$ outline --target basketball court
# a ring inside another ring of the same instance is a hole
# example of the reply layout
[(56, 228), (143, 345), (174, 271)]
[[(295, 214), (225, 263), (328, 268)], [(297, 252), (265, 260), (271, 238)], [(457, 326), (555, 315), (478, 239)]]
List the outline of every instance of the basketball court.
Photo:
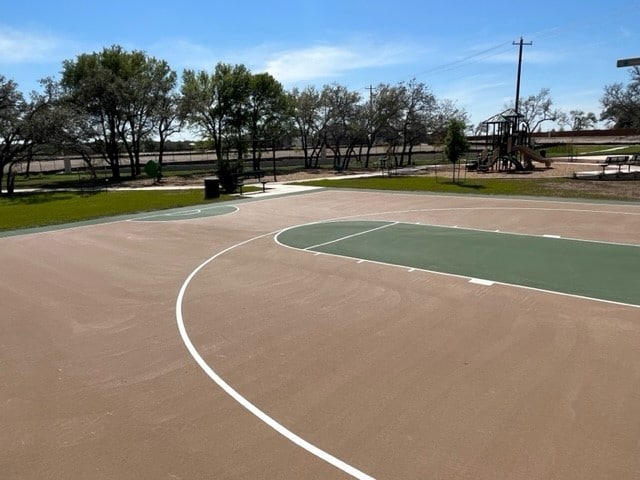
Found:
[(484, 479), (509, 478), (616, 479), (640, 477), (640, 276), (640, 207), (636, 204), (559, 201), (316, 189), (306, 194), (259, 197), (197, 209), (192, 208), (0, 239), (3, 299), (0, 382), (1, 418), (0, 470), (6, 479), (44, 478), (405, 479)]

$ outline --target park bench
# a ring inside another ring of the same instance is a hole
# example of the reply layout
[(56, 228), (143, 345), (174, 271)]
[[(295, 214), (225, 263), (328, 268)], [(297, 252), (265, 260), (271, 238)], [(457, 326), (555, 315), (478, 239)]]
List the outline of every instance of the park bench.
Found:
[(265, 172), (261, 170), (253, 170), (249, 171), (237, 172), (232, 174), (236, 188), (240, 190), (240, 194), (243, 195), (243, 189), (245, 180), (250, 178), (257, 179), (262, 185), (262, 191), (265, 192), (266, 190), (266, 183), (269, 183), (265, 178)]
[(603, 165), (602, 166), (602, 174), (604, 175), (607, 167), (611, 165), (617, 165), (619, 174), (621, 170), (621, 167), (627, 163), (629, 159), (629, 156), (625, 155), (623, 156), (607, 156)]
[(640, 155), (636, 154), (637, 155), (632, 155), (627, 162), (627, 165), (631, 166), (632, 165), (636, 166), (640, 165)]

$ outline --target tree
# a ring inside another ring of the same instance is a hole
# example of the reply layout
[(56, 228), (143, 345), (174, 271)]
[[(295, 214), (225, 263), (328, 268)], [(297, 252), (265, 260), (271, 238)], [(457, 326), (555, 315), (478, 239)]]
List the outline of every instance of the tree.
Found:
[[(334, 155), (334, 169), (341, 170), (348, 168), (349, 162), (354, 145), (361, 131), (358, 127), (357, 119), (362, 114), (358, 104), (362, 98), (359, 93), (350, 91), (344, 86), (338, 84), (324, 85), (321, 96), (321, 100), (325, 114), (325, 123), (324, 136), (327, 147), (331, 149)], [(341, 150), (346, 146), (346, 151)]]
[(248, 104), (248, 133), (250, 137), (253, 166), (254, 171), (260, 169), (258, 150), (260, 144), (268, 141), (267, 134), (271, 129), (271, 134), (277, 130), (275, 127), (282, 124), (282, 118), (287, 112), (287, 100), (282, 85), (268, 73), (252, 75), (250, 82)]
[(600, 101), (603, 109), (601, 113), (600, 119), (612, 123), (615, 128), (640, 128), (640, 67), (633, 67), (630, 72), (631, 82), (626, 87), (621, 83), (616, 83), (611, 85), (605, 86), (603, 95)]
[[(555, 121), (561, 118), (562, 112), (558, 109), (553, 109), (553, 101), (550, 96), (550, 90), (547, 88), (542, 88), (538, 94), (519, 99), (519, 109), (518, 113), (522, 115), (525, 123), (529, 131), (533, 132), (537, 131), (542, 123), (546, 121)], [(505, 106), (508, 108), (515, 108), (513, 104)]]
[(95, 145), (93, 141), (98, 135), (93, 128), (91, 120), (85, 110), (76, 105), (68, 96), (64, 94), (59, 83), (49, 77), (41, 81), (49, 101), (49, 106), (46, 118), (46, 123), (41, 130), (47, 145), (53, 152), (64, 153), (74, 152), (82, 158), (94, 178), (97, 177), (94, 166), (93, 157), (100, 154), (95, 149)]
[(157, 106), (157, 114), (155, 127), (158, 138), (158, 178), (162, 177), (163, 156), (167, 139), (172, 135), (180, 131), (183, 126), (179, 119), (179, 96), (174, 93), (161, 98)]
[(408, 156), (408, 161), (411, 165), (411, 158), (413, 147), (421, 142), (426, 140), (427, 132), (427, 124), (429, 120), (429, 116), (434, 113), (436, 103), (436, 99), (425, 84), (416, 82), (415, 79), (407, 83), (402, 82), (399, 86), (400, 92), (400, 102), (401, 113), (399, 121), (395, 127), (398, 141), (401, 145), (401, 149), (399, 165), (403, 166), (405, 156)]
[(6, 173), (6, 190), (10, 196), (13, 192), (13, 182), (16, 174), (15, 169), (17, 165), (23, 162), (29, 162), (39, 149), (46, 145), (49, 137), (58, 126), (59, 122), (52, 121), (51, 111), (53, 102), (47, 92), (40, 94), (33, 92), (29, 101), (25, 100), (16, 83), (0, 75), (0, 187), (2, 187), (5, 173)]
[(592, 112), (585, 113), (584, 111), (580, 110), (573, 110), (569, 112), (570, 123), (572, 130), (577, 131), (592, 129), (594, 128), (597, 122), (597, 116)]
[(468, 115), (466, 111), (456, 106), (454, 102), (447, 99), (436, 102), (435, 111), (429, 117), (429, 122), (427, 126), (429, 142), (435, 144), (442, 144), (446, 136), (451, 119), (456, 119), (466, 126), (468, 122)]
[(453, 181), (456, 182), (456, 168), (461, 156), (465, 154), (469, 149), (469, 144), (465, 135), (466, 126), (463, 121), (454, 118), (450, 120), (445, 139), (445, 148), (444, 153), (453, 166)]
[(75, 61), (67, 60), (63, 62), (61, 85), (69, 99), (85, 112), (91, 125), (90, 131), (95, 134), (94, 144), (110, 166), (115, 179), (120, 179), (120, 157), (123, 147), (129, 156), (132, 177), (140, 173), (139, 157), (141, 142), (150, 135), (156, 122), (164, 97), (170, 95), (176, 83), (176, 75), (169, 67), (167, 63), (148, 56), (143, 52), (138, 51), (128, 52), (118, 45), (114, 45), (97, 53), (79, 55)]
[(392, 86), (388, 84), (379, 84), (372, 92), (369, 100), (364, 110), (366, 118), (366, 145), (365, 168), (369, 168), (370, 154), (373, 147), (380, 141), (385, 141), (392, 143), (399, 137), (394, 131), (392, 125), (400, 125), (402, 113), (402, 98), (403, 90), (398, 86)]
[(233, 65), (218, 63), (215, 68), (214, 72), (210, 74), (204, 71), (184, 70), (182, 80), (181, 118), (212, 142), (217, 161), (224, 161), (224, 153), (233, 145), (236, 149), (240, 160), (244, 149), (244, 134), (246, 129), (248, 113), (248, 101), (250, 89), (251, 73), (242, 65)]
[(304, 164), (305, 168), (313, 168), (312, 160), (315, 154), (317, 168), (318, 153), (322, 145), (322, 137), (321, 132), (323, 128), (323, 124), (321, 92), (311, 85), (301, 91), (295, 87), (289, 94), (289, 101), (291, 113), (300, 142), (304, 158)]
[(167, 133), (166, 124), (167, 106), (176, 85), (177, 75), (166, 62), (152, 57), (147, 57), (143, 52), (132, 52), (124, 57), (126, 72), (120, 74), (124, 79), (123, 102), (122, 106), (125, 122), (121, 122), (120, 137), (129, 156), (133, 176), (141, 174), (140, 157), (142, 141), (156, 131), (156, 125), (164, 122), (163, 133)]

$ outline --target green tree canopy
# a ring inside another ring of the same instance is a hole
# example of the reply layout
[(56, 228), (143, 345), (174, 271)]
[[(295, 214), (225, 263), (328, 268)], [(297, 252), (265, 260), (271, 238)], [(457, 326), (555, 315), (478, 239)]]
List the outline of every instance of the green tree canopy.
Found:
[(123, 146), (129, 157), (133, 176), (140, 173), (139, 155), (141, 142), (152, 133), (154, 125), (158, 124), (161, 107), (174, 89), (177, 77), (165, 61), (158, 60), (140, 51), (128, 52), (118, 45), (114, 45), (99, 52), (79, 55), (76, 60), (64, 60), (61, 84), (65, 92), (74, 104), (84, 111), (93, 128), (87, 131), (92, 131), (96, 137), (84, 139), (88, 143), (93, 142), (111, 167), (114, 178), (120, 178), (120, 157)]
[(462, 120), (455, 118), (450, 120), (445, 139), (445, 145), (444, 152), (447, 158), (453, 165), (454, 172), (453, 179), (456, 182), (456, 165), (460, 159), (469, 149), (469, 144), (465, 134), (466, 125)]
[(601, 120), (611, 122), (615, 128), (640, 128), (640, 67), (633, 67), (630, 72), (631, 82), (625, 87), (622, 83), (616, 83), (611, 85), (605, 86), (604, 93), (600, 101), (603, 108), (601, 115)]

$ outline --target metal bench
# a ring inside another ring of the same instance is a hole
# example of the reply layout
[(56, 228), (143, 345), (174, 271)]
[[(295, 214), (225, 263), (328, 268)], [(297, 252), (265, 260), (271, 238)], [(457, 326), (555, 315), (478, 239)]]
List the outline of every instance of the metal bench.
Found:
[(240, 194), (242, 197), (244, 184), (245, 179), (253, 178), (258, 180), (258, 182), (262, 184), (262, 191), (265, 192), (266, 190), (266, 184), (268, 181), (264, 178), (266, 172), (261, 170), (251, 170), (253, 171), (237, 172), (232, 174), (236, 188), (240, 190)]
[(627, 164), (629, 158), (628, 154), (623, 156), (610, 156), (606, 157), (605, 162), (602, 166), (602, 174), (604, 175), (607, 167), (611, 165), (618, 165), (618, 173), (620, 173), (622, 166)]

